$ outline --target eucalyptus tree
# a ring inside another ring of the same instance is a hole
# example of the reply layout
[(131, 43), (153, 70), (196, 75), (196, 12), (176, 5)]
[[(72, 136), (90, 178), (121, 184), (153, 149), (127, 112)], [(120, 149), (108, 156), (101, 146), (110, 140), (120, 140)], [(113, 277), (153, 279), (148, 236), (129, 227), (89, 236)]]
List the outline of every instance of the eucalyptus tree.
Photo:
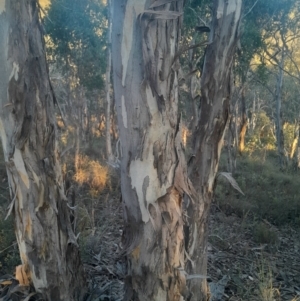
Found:
[[(241, 39), (238, 51), (235, 58), (234, 72), (235, 76), (235, 98), (233, 102), (232, 119), (232, 123), (233, 127), (231, 132), (234, 133), (234, 140), (237, 148), (241, 154), (245, 147), (245, 136), (247, 128), (248, 117), (247, 110), (251, 111), (252, 103), (246, 103), (248, 92), (248, 87), (253, 80), (253, 74), (255, 80), (262, 83), (266, 80), (258, 76), (263, 74), (264, 78), (270, 65), (267, 61), (263, 54), (265, 49), (270, 46), (270, 41), (276, 34), (279, 27), (286, 28), (292, 27), (285, 21), (293, 10), (295, 11), (295, 3), (298, 1), (277, 1), (273, 0), (259, 1), (245, 0), (244, 4), (241, 31)], [(270, 91), (274, 90), (274, 99), (276, 89), (271, 88)], [(260, 62), (258, 57), (262, 57)], [(277, 52), (270, 51), (274, 54)], [(278, 51), (276, 55), (280, 55)]]
[[(297, 78), (296, 73), (291, 70), (298, 70), (293, 60), (295, 48), (291, 48), (299, 36), (299, 1), (295, 0), (289, 1), (285, 0), (279, 1), (270, 0), (268, 1), (259, 1), (248, 16), (249, 21), (245, 24), (250, 24), (250, 22), (255, 22), (253, 27), (260, 33), (262, 43), (260, 47), (255, 51), (260, 61), (256, 67), (255, 73), (260, 74), (262, 70), (264, 74), (268, 74), (269, 81), (262, 83), (259, 77), (255, 76), (255, 80), (261, 83), (270, 93), (273, 100), (270, 107), (275, 107), (274, 120), (275, 120), (276, 136), (279, 161), (281, 168), (286, 167), (285, 145), (283, 131), (282, 110), (283, 112), (282, 104), (284, 89), (283, 85), (285, 74)], [(289, 71), (287, 65), (295, 65)], [(274, 79), (272, 83), (272, 78)]]
[(52, 0), (47, 10), (47, 15), (43, 18), (46, 34), (50, 39), (47, 45), (47, 51), (49, 58), (49, 62), (57, 65), (63, 75), (73, 74), (79, 80), (79, 84), (89, 90), (100, 89), (104, 86), (104, 77), (106, 65), (106, 57), (105, 52), (107, 41), (106, 37), (107, 25), (107, 6), (100, 1), (90, 0)]
[[(107, 6), (103, 1), (89, 0), (52, 0), (47, 10), (47, 14), (43, 20), (48, 39), (47, 44), (47, 57), (50, 65), (54, 71), (51, 75), (51, 79), (58, 98), (58, 102), (62, 110), (62, 114), (67, 122), (76, 129), (75, 134), (75, 170), (77, 166), (79, 151), (82, 140), (92, 142), (90, 131), (92, 122), (92, 117), (100, 117), (101, 111), (100, 105), (104, 107), (104, 101), (101, 102), (104, 91), (106, 63), (107, 33)], [(53, 73), (59, 74), (57, 76), (52, 76)]]
[(243, 4), (243, 12), (241, 28), (241, 37), (238, 50), (235, 56), (234, 73), (235, 89), (234, 98), (232, 104), (232, 116), (229, 133), (232, 133), (235, 146), (239, 153), (243, 153), (245, 146), (245, 138), (247, 130), (248, 122), (247, 105), (246, 101), (249, 83), (251, 71), (253, 68), (253, 60), (262, 50), (264, 46), (264, 35), (267, 27), (269, 26), (270, 20), (273, 16), (276, 16), (280, 13), (275, 9), (273, 9), (275, 0), (259, 1), (245, 0)]
[(254, 2), (245, 0), (244, 3), (241, 31), (242, 32), (240, 41), (239, 50), (236, 54), (235, 59), (234, 73), (235, 75), (235, 98), (232, 104), (232, 115), (233, 119), (231, 123), (233, 126), (232, 131), (235, 135), (236, 147), (240, 154), (245, 150), (245, 139), (247, 128), (248, 117), (246, 111), (246, 100), (248, 76), (251, 66), (252, 59), (263, 46), (262, 35), (263, 28), (260, 23), (264, 20), (264, 12), (261, 10), (259, 1)]
[[(233, 66), (235, 53), (240, 37), (240, 24), (242, 12), (242, 0), (236, 0), (234, 1), (214, 1), (213, 6), (211, 26), (208, 46), (205, 52), (203, 71), (201, 77), (201, 103), (198, 124), (193, 134), (193, 146), (194, 154), (189, 162), (188, 171), (193, 183), (197, 191), (197, 202), (190, 202), (187, 211), (187, 230), (186, 234), (188, 243), (186, 247), (188, 255), (186, 270), (189, 274), (200, 275), (206, 275), (207, 263), (207, 221), (210, 205), (213, 197), (216, 177), (218, 170), (219, 162), (224, 139), (225, 130), (230, 120), (230, 105), (233, 89)], [(206, 292), (206, 279), (190, 279), (189, 288), (192, 295), (191, 300), (205, 300)]]
[(128, 272), (125, 300), (179, 300), (207, 300), (206, 270), (207, 266), (207, 217), (213, 193), (225, 128), (229, 118), (229, 107), (232, 85), (232, 65), (239, 34), (242, 1), (213, 0), (209, 42), (206, 52), (201, 80), (201, 105), (200, 116), (194, 138), (194, 163), (189, 167), (190, 180), (181, 141), (181, 121), (178, 109), (178, 77), (179, 64), (178, 60), (180, 33), (184, 1), (157, 0), (153, 1), (114, 0), (113, 32), (112, 45), (114, 88), (116, 100), (122, 153), (121, 168), (121, 183), (124, 219), (124, 246), (128, 255)]
[(47, 301), (53, 300), (64, 301), (82, 300), (85, 290), (85, 285), (76, 237), (71, 228), (68, 209), (64, 189), (56, 141), (56, 122), (53, 110), (55, 101), (49, 78), (46, 60), (43, 33), (39, 19), (39, 12), (37, 1), (31, 0), (0, 1), (0, 103), (1, 107), (0, 118), (0, 132), (10, 189), (11, 201), (8, 214), (13, 213), (14, 217), (15, 230), (24, 272), (37, 291), (42, 293)]
[(184, 242), (182, 204), (182, 194), (186, 187), (187, 176), (184, 170), (185, 163), (180, 140), (180, 122), (178, 115), (178, 62), (175, 58), (178, 48), (183, 8), (183, 1), (174, 1), (165, 5), (160, 5), (158, 0), (147, 3), (143, 1), (114, 1), (113, 33), (112, 44), (114, 86), (118, 115), (118, 119), (122, 152), (121, 171), (121, 185), (124, 208), (124, 244), (128, 254), (129, 268), (127, 300), (180, 300), (184, 292), (186, 281), (184, 271)]
[(115, 160), (112, 149), (111, 128), (111, 115), (112, 117), (111, 110), (112, 105), (111, 90), (111, 65), (112, 61), (111, 54), (111, 50), (112, 28), (112, 0), (108, 0), (107, 2), (108, 10), (108, 17), (107, 44), (107, 55), (105, 83), (106, 103), (106, 153), (108, 161), (109, 161), (111, 165)]

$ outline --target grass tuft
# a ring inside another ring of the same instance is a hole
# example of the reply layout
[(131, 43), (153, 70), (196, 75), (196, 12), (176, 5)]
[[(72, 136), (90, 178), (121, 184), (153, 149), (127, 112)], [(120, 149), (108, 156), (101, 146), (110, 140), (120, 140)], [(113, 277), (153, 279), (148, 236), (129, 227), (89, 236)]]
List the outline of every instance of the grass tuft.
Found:
[(74, 175), (74, 179), (77, 183), (81, 185), (85, 185), (89, 187), (91, 195), (97, 195), (100, 191), (104, 189), (109, 182), (109, 175), (108, 168), (102, 165), (98, 161), (89, 159), (89, 157), (81, 155), (79, 161), (79, 165), (78, 169)]

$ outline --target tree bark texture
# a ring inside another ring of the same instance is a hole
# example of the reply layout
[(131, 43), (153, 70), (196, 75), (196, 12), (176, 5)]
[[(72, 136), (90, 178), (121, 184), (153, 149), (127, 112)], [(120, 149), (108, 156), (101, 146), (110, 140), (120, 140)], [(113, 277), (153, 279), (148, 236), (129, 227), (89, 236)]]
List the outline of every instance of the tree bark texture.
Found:
[(164, 301), (207, 300), (206, 265), (207, 218), (209, 205), (212, 197), (224, 132), (229, 116), (229, 102), (231, 91), (231, 67), (238, 36), (238, 30), (241, 11), (241, 0), (228, 1), (222, 0), (215, 0), (211, 42), (207, 51), (201, 83), (202, 96), (200, 117), (195, 138), (195, 163), (191, 169), (191, 174), (198, 188), (198, 197), (189, 179), (181, 142), (180, 120), (178, 112), (178, 62), (176, 56), (180, 35), (181, 17), (184, 1), (135, 0), (114, 1), (114, 14), (112, 48), (114, 84), (122, 152), (121, 169), (121, 184), (124, 213), (124, 245), (128, 254), (128, 270), (126, 300)]
[[(200, 94), (199, 96), (200, 84), (199, 79), (198, 79), (196, 70), (194, 70), (195, 67), (201, 58), (202, 57), (199, 57), (195, 59), (196, 55), (195, 54), (195, 49), (190, 49), (189, 52), (189, 72), (191, 75), (189, 81), (189, 91), (190, 97), (192, 101), (193, 112), (192, 115), (192, 122), (191, 127), (192, 133), (198, 124), (199, 120), (199, 102)], [(194, 46), (195, 44), (195, 37), (193, 37), (191, 45)]]
[[(201, 103), (199, 123), (194, 134), (194, 157), (189, 168), (189, 173), (198, 192), (198, 199), (196, 203), (190, 205), (187, 210), (189, 218), (189, 223), (187, 231), (188, 239), (187, 251), (189, 258), (188, 264), (186, 270), (189, 274), (206, 275), (207, 265), (207, 221), (208, 213), (213, 194), (215, 182), (223, 141), (226, 126), (230, 118), (230, 99), (232, 92), (232, 81), (231, 76), (233, 60), (236, 47), (239, 37), (239, 26), (241, 15), (242, 0), (235, 0), (231, 1), (221, 0), (213, 0), (213, 14), (210, 42), (207, 48), (201, 80)], [(207, 287), (205, 278), (201, 279), (196, 278), (189, 281), (189, 287), (191, 294), (190, 300), (194, 301), (205, 300)]]
[(186, 279), (184, 269), (184, 243), (182, 202), (183, 192), (191, 194), (181, 142), (180, 120), (178, 116), (178, 62), (175, 58), (178, 48), (183, 7), (183, 1), (163, 1), (164, 5), (160, 5), (161, 1), (131, 0), (114, 1), (114, 16), (112, 46), (114, 85), (122, 152), (121, 169), (121, 185), (124, 210), (124, 244), (128, 253), (128, 272), (126, 300), (161, 301), (168, 300), (176, 301), (183, 300), (186, 290)]
[(44, 48), (44, 44), (39, 21), (37, 2), (33, 0), (12, 0), (8, 1), (0, 0), (0, 7), (0, 130), (12, 200), (9, 211), (14, 213), (15, 230), (22, 262), (25, 270), (36, 290), (44, 295), (45, 300), (67, 301), (72, 300), (82, 300), (84, 292), (83, 270), (80, 260), (76, 238), (71, 228), (68, 208), (63, 186), (63, 182), (56, 142), (56, 134), (54, 110), (54, 98), (49, 79)]
[(197, 74), (192, 74), (190, 80), (190, 96), (192, 100), (193, 108), (193, 117), (192, 127), (191, 127), (193, 132), (194, 130), (198, 124), (199, 120), (199, 103), (198, 105), (199, 99), (199, 95), (197, 95), (198, 90), (197, 92), (199, 85), (200, 87), (199, 80), (196, 75)]

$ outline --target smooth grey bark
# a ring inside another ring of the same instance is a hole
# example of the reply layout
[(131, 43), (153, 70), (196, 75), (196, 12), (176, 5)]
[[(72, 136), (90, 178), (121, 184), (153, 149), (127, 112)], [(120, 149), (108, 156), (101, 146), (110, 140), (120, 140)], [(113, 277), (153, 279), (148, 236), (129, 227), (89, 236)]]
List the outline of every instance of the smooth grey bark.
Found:
[(0, 7), (0, 131), (12, 200), (8, 213), (13, 212), (14, 216), (15, 230), (21, 258), (24, 270), (37, 291), (44, 295), (45, 300), (69, 301), (82, 300), (85, 292), (85, 285), (76, 237), (72, 231), (59, 161), (59, 156), (56, 143), (56, 122), (54, 114), (54, 98), (49, 78), (44, 48), (44, 42), (39, 21), (37, 2), (32, 0), (12, 0), (8, 1), (0, 0)]

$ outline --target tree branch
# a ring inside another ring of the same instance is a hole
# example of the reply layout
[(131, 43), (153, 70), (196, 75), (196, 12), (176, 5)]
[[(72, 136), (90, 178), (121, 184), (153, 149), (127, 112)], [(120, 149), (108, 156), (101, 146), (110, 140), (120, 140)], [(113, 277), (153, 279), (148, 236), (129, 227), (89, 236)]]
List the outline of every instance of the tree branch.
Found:
[(242, 18), (243, 20), (250, 12), (251, 14), (251, 12), (258, 2), (260, 0), (256, 0), (256, 1), (253, 5), (249, 10)]

